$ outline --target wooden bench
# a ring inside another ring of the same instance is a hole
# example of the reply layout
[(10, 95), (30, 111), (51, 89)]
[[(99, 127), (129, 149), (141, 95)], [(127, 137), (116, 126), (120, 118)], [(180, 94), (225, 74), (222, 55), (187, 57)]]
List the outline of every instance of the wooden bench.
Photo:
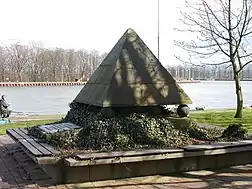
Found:
[[(49, 145), (40, 141), (36, 138), (28, 134), (28, 132), (27, 128), (14, 128), (16, 129), (11, 129), (7, 130), (7, 134), (15, 141), (19, 143), (21, 147), (28, 156), (34, 161), (46, 172), (48, 176), (50, 176), (55, 184), (65, 183), (64, 182), (64, 168), (63, 159), (59, 156), (60, 152)], [(67, 131), (80, 128), (80, 126), (78, 126), (72, 123), (58, 123), (56, 124), (44, 125), (38, 126), (38, 129), (40, 129), (41, 133), (46, 134), (51, 134), (57, 132), (63, 131)]]
[(16, 129), (11, 129), (7, 130), (7, 134), (15, 141), (19, 143), (22, 148), (27, 154), (30, 157), (37, 163), (40, 164), (52, 164), (57, 162), (57, 158), (54, 156), (56, 155), (60, 153), (60, 152), (55, 149), (51, 146), (45, 143), (40, 142), (39, 140), (29, 135), (28, 136), (28, 132), (27, 128), (14, 128)]
[[(27, 128), (14, 128), (16, 129), (11, 129), (7, 130), (7, 134), (13, 139), (20, 144), (22, 148), (27, 154), (30, 157), (37, 163), (41, 165), (51, 164), (55, 164), (61, 159), (57, 156), (60, 152), (49, 145), (40, 141), (36, 138), (28, 134), (28, 132)], [(38, 126), (38, 129), (40, 129), (41, 133), (46, 134), (51, 134), (57, 132), (63, 131), (67, 131), (80, 128), (81, 127), (72, 123), (67, 122), (65, 123), (58, 123), (47, 125), (42, 125)]]

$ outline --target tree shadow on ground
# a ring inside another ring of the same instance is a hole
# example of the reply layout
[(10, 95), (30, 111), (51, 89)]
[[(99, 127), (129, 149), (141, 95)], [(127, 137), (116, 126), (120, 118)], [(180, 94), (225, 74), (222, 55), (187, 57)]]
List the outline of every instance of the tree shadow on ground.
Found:
[[(199, 179), (203, 182), (208, 184), (209, 187), (210, 188), (240, 188), (247, 189), (252, 188), (252, 165), (243, 165), (239, 166), (234, 166), (229, 168), (225, 168), (217, 170), (208, 169), (208, 170), (195, 171), (180, 173), (173, 176), (175, 176), (180, 178), (193, 179)], [(208, 188), (208, 187), (202, 187), (204, 188)]]
[(20, 188), (31, 187), (37, 184), (38, 185), (43, 187), (52, 185), (52, 180), (45, 173), (32, 159), (27, 156), (18, 143), (15, 143), (11, 138), (6, 135), (2, 135), (0, 138), (0, 188), (10, 188), (19, 186)]
[[(247, 167), (239, 166), (241, 167), (233, 167), (225, 169), (212, 171), (200, 171), (188, 172), (177, 174), (160, 175), (151, 177), (151, 176), (128, 179), (116, 180), (113, 182), (102, 181), (98, 182), (93, 182), (93, 188), (102, 188), (107, 187), (118, 188), (122, 187), (123, 188), (134, 188), (132, 187), (141, 188), (151, 188), (155, 189), (168, 188), (182, 188), (186, 189), (187, 188), (193, 189), (224, 188), (222, 189), (229, 188), (239, 188), (248, 189), (252, 188), (252, 180), (251, 176), (252, 170), (252, 166), (247, 164)], [(82, 186), (77, 184), (71, 187), (76, 189)]]

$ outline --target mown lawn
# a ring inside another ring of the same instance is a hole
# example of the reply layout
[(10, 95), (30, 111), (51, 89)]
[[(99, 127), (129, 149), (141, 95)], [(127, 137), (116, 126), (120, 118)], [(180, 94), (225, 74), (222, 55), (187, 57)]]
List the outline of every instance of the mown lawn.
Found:
[[(214, 110), (199, 111), (191, 112), (190, 117), (195, 121), (199, 123), (203, 123), (218, 126), (224, 127), (228, 127), (230, 123), (241, 123), (245, 129), (246, 128), (248, 131), (252, 132), (252, 110), (244, 109), (243, 112), (243, 118), (239, 119), (240, 118), (234, 118), (235, 112), (235, 110), (222, 110), (220, 111), (216, 110), (212, 111)], [(4, 124), (0, 125), (0, 135), (2, 135), (6, 134), (6, 130), (8, 129), (15, 128), (27, 127), (39, 125), (43, 124), (52, 123), (57, 121), (59, 120), (33, 120), (31, 121), (25, 121), (7, 124)]]
[(6, 130), (8, 129), (17, 128), (29, 127), (39, 125), (50, 123), (56, 122), (58, 120), (34, 120), (30, 121), (23, 121), (14, 123), (6, 124), (0, 124), (0, 135), (2, 135), (6, 134)]
[(228, 124), (237, 123), (241, 123), (243, 127), (244, 129), (245, 127), (248, 131), (252, 132), (252, 110), (246, 109), (244, 109), (243, 112), (243, 118), (234, 118), (235, 112), (235, 110), (228, 110), (214, 111), (212, 110), (192, 112), (190, 115), (191, 118), (195, 121), (199, 123), (211, 124), (212, 125), (224, 127), (228, 127), (230, 125)]

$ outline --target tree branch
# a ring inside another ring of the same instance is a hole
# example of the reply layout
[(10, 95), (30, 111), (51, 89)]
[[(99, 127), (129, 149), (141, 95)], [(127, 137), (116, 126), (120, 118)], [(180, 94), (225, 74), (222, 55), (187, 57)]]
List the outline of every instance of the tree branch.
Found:
[(241, 66), (241, 68), (236, 72), (239, 73), (240, 73), (245, 67), (251, 63), (252, 63), (252, 60), (251, 60), (247, 62)]
[(228, 28), (224, 25), (223, 24), (212, 10), (210, 6), (207, 4), (205, 0), (203, 2), (203, 3), (211, 13), (211, 14), (219, 24), (219, 25), (227, 31), (228, 31)]
[[(213, 35), (212, 29), (211, 31), (211, 35), (213, 39), (223, 54), (224, 54), (229, 57), (229, 54), (226, 52), (224, 50), (219, 43), (215, 38)], [(212, 23), (211, 22), (208, 14), (206, 10), (207, 15), (208, 23), (211, 29), (212, 26)]]
[(248, 9), (247, 0), (243, 0), (243, 1), (245, 4), (245, 8), (244, 12), (245, 10), (244, 15), (245, 13), (244, 18), (244, 20), (242, 26), (241, 32), (240, 33), (238, 29), (238, 31), (240, 38), (239, 36), (238, 42), (236, 46), (234, 53), (233, 51), (233, 56), (235, 56), (237, 52), (243, 38), (243, 34), (245, 30), (246, 23), (248, 14)]
[(183, 60), (179, 57), (175, 55), (174, 56), (174, 57), (183, 63), (188, 64), (190, 64), (196, 66), (208, 65), (209, 66), (218, 66), (226, 64), (231, 62), (228, 60), (229, 61), (225, 61), (217, 63), (210, 63), (202, 62), (199, 64), (195, 64), (190, 61), (187, 61)]

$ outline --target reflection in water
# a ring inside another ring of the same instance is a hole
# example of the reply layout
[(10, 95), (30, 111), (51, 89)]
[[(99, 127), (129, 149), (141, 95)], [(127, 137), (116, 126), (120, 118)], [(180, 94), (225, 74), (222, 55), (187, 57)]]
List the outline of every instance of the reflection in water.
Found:
[[(76, 96), (82, 88), (84, 86), (55, 86), (51, 87), (0, 87), (0, 95), (7, 94), (7, 99), (10, 104), (11, 102), (11, 109), (17, 113), (15, 114), (29, 114), (33, 115), (40, 114), (63, 114), (67, 112), (69, 108), (68, 105)], [(230, 81), (202, 81), (201, 83), (187, 84), (179, 84), (185, 91), (193, 101), (191, 108), (195, 108), (197, 106), (204, 106), (208, 109), (219, 108), (233, 108), (236, 106), (236, 102), (235, 89), (234, 82)], [(244, 106), (252, 105), (252, 82), (242, 82), (243, 91), (244, 97)]]

